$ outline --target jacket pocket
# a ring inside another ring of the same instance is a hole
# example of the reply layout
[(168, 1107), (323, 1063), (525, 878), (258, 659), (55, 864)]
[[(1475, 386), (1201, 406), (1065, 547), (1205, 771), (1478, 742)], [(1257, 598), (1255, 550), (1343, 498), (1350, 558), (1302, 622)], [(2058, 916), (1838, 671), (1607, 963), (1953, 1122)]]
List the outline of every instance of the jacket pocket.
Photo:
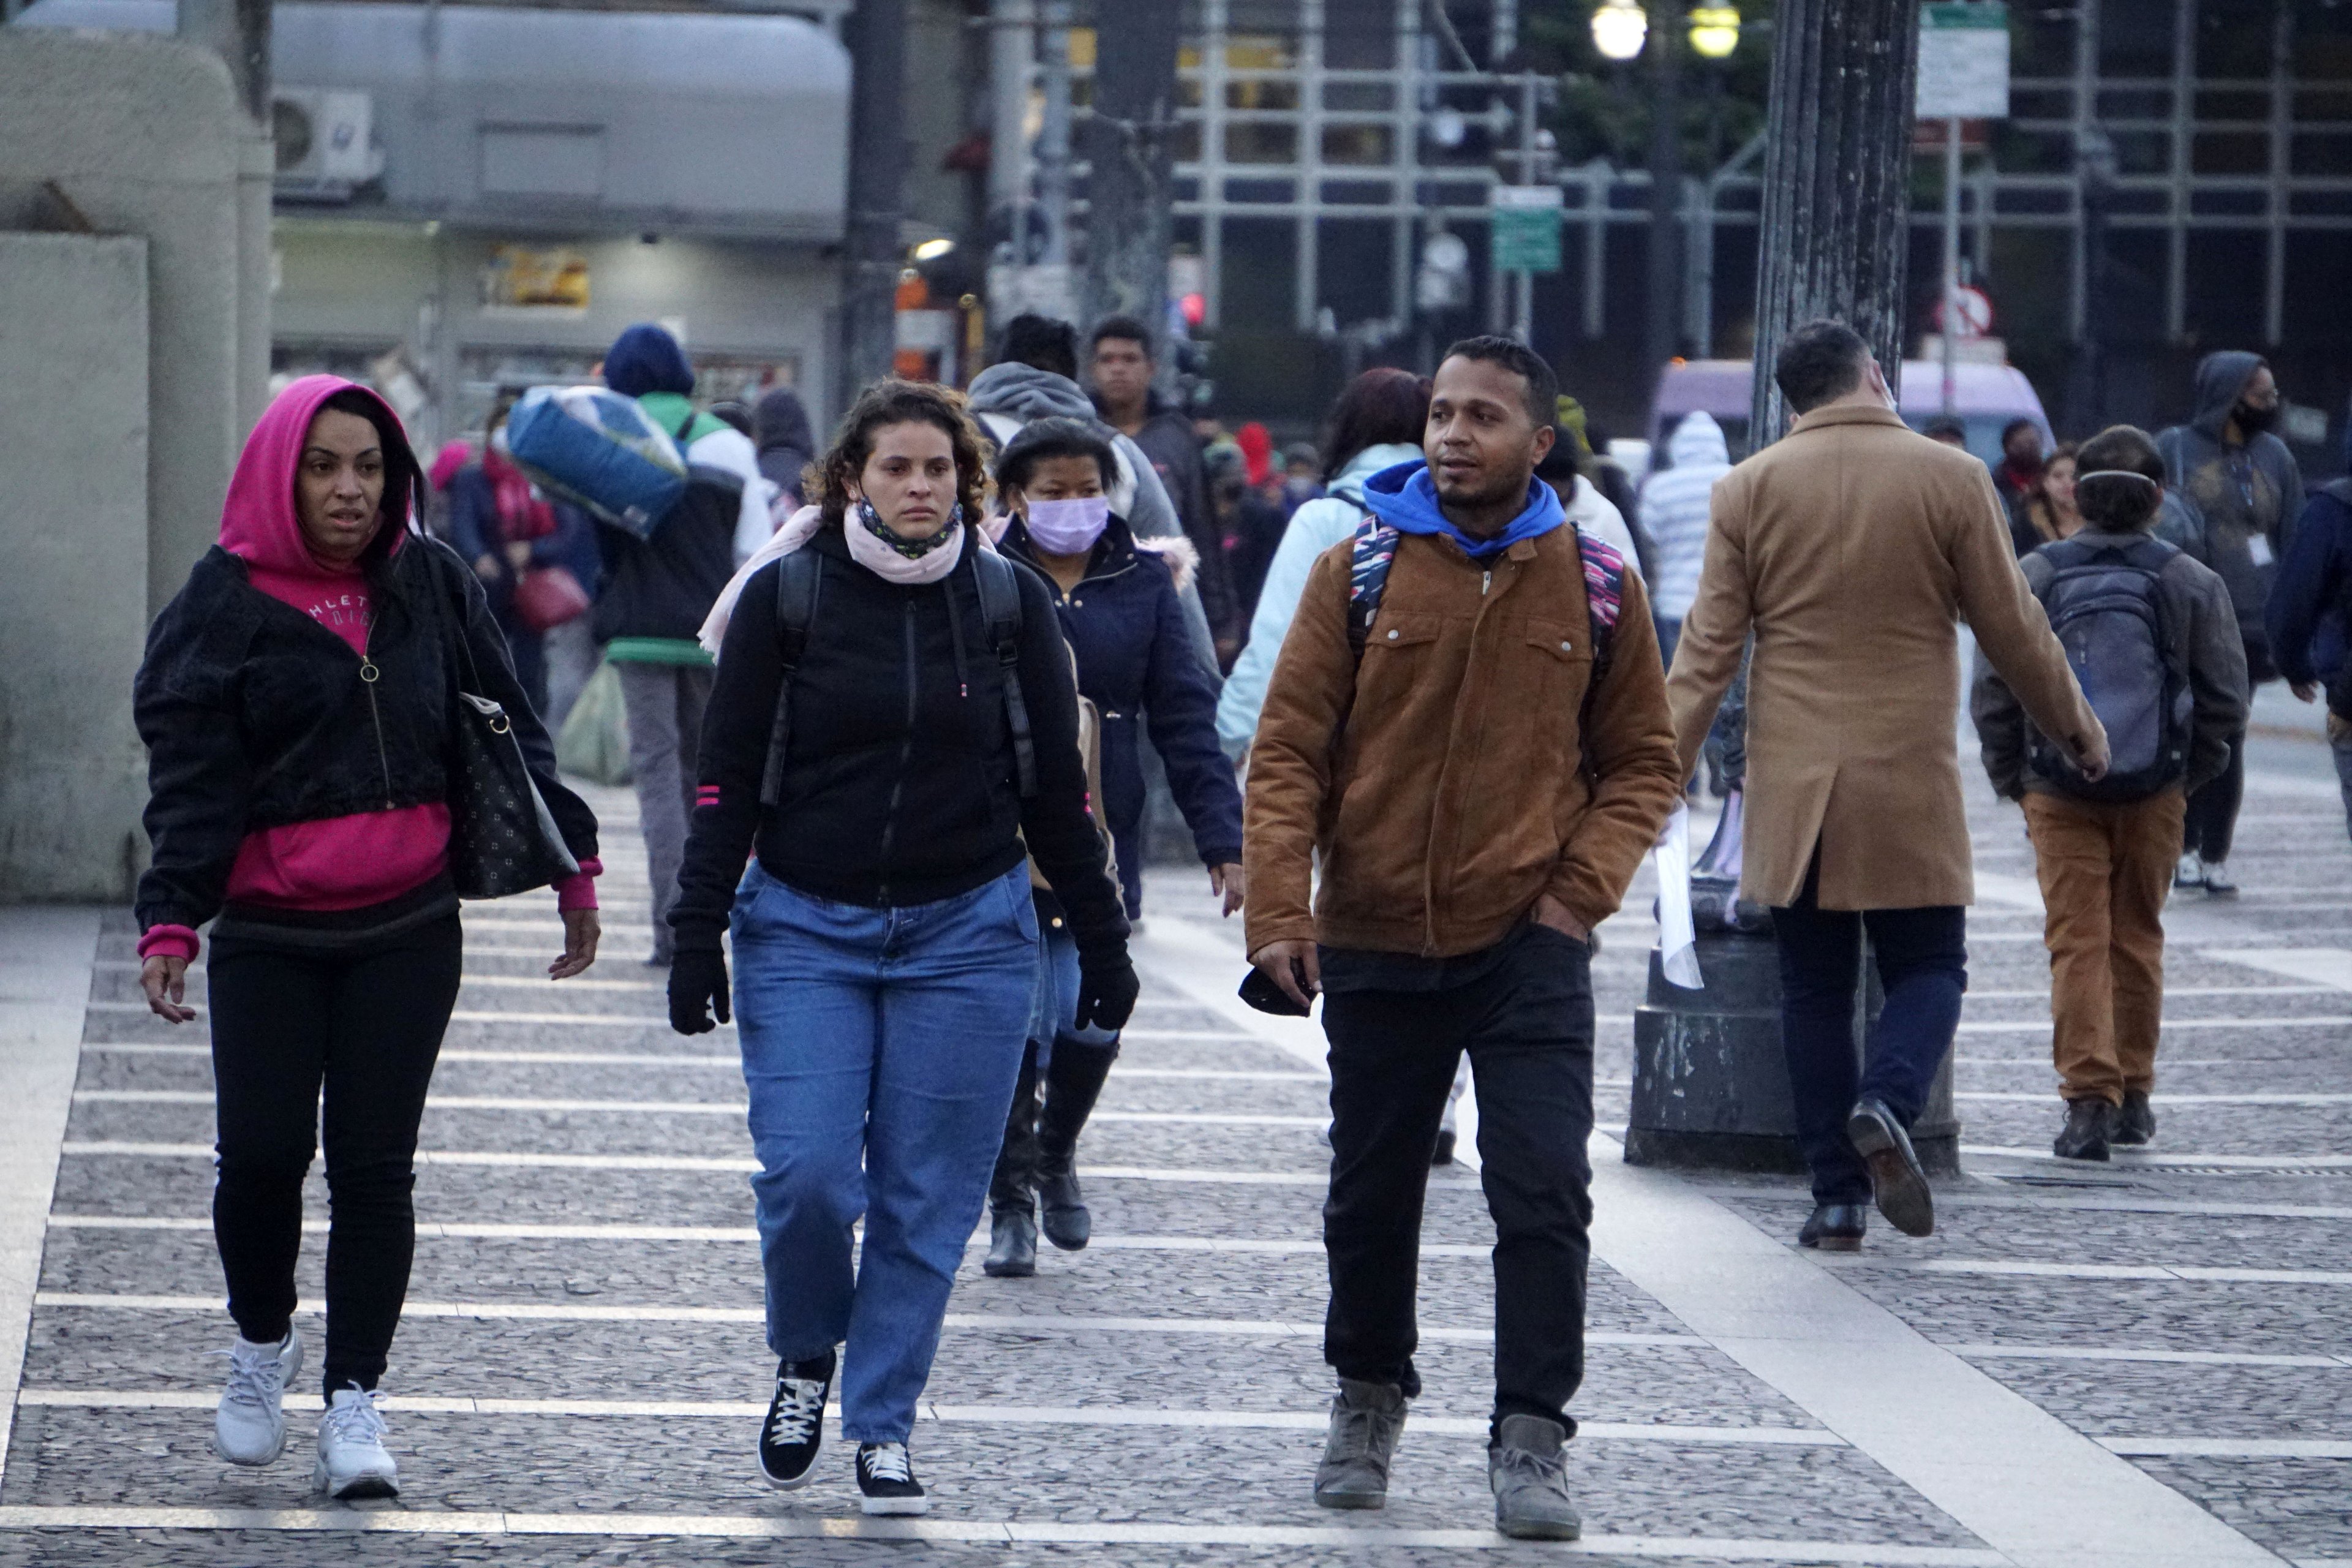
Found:
[(1516, 669), (1525, 681), (1524, 693), (1531, 723), (1530, 739), (1554, 761), (1557, 751), (1572, 743), (1577, 732), (1580, 707), (1591, 675), (1592, 653), (1588, 627), (1562, 621), (1532, 620), (1525, 624)]

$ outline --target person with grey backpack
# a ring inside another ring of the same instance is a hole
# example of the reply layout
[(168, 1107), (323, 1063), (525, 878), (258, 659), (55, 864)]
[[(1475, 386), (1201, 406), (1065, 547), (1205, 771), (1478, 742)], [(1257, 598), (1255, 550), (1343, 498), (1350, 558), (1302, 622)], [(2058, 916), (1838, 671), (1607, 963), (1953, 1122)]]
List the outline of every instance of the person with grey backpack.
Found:
[(2105, 1162), (2112, 1145), (2147, 1144), (2156, 1130), (2150, 1102), (2163, 995), (2161, 913), (2181, 845), (2188, 795), (2222, 773), (2248, 718), (2247, 664), (2238, 622), (2224, 579), (2174, 546), (2149, 535), (2162, 507), (2164, 466), (2154, 443), (2137, 427), (2117, 425), (2080, 447), (2075, 495), (2085, 526), (2071, 538), (2044, 544), (2020, 562), (2088, 701), (2106, 730), (2111, 753), (2107, 773), (2090, 780), (2030, 722), (2012, 690), (1980, 656), (1972, 702), (1986, 768), (1997, 794), (2022, 804), (2036, 858), (2053, 974), (2053, 1058), (2068, 1110), (2053, 1149), (2060, 1158)]

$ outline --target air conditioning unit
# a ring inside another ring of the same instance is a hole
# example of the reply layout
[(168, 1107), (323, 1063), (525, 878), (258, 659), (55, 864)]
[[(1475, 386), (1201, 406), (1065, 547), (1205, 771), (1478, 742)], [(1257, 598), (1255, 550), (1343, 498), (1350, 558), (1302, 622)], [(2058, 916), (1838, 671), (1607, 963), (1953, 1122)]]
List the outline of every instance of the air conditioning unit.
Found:
[(272, 121), (276, 152), (276, 184), (282, 195), (345, 201), (358, 188), (375, 179), (383, 170), (383, 155), (373, 138), (373, 95), (363, 91), (281, 87), (273, 91)]

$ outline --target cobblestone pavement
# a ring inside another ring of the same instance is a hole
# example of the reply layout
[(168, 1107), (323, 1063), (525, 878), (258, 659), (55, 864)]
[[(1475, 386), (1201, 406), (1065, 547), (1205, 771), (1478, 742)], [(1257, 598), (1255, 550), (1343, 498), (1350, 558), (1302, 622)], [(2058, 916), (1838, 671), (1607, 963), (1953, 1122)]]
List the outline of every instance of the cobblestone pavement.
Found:
[[(1590, 1536), (1577, 1547), (1505, 1544), (1490, 1532), (1483, 1468), (1492, 1237), (1470, 1162), (1434, 1174), (1421, 1269), (1425, 1370), (1386, 1512), (1337, 1520), (1307, 1500), (1329, 1381), (1319, 1356), (1324, 1094), (1313, 1026), (1257, 1020), (1231, 1001), (1240, 946), (1190, 872), (1154, 872), (1144, 1000), (1081, 1156), (1098, 1241), (1082, 1255), (1046, 1252), (1034, 1280), (989, 1281), (969, 1252), (913, 1449), (936, 1503), (926, 1521), (864, 1521), (839, 1448), (809, 1490), (778, 1495), (760, 1485), (751, 1450), (767, 1378), (733, 1031), (681, 1040), (664, 1026), (627, 795), (591, 791), (608, 828), (607, 946), (586, 982), (545, 983), (558, 932), (547, 897), (468, 909), (467, 978), (424, 1128), (416, 1272), (386, 1389), (405, 1489), (395, 1504), (322, 1507), (305, 1491), (314, 1397), (298, 1399), (289, 1458), (263, 1471), (230, 1469), (209, 1453), (209, 1413), (229, 1336), (207, 1222), (210, 1073), (202, 1037), (146, 1016), (127, 915), (105, 920), (0, 1495), (0, 1564), (509, 1563), (866, 1563), (889, 1542), (1040, 1563), (1307, 1564), (1339, 1552), (1400, 1564), (1477, 1560), (1976, 1565), (2093, 1563), (1938, 1481), (1978, 1460), (1985, 1410), (2049, 1434), (2048, 1489), (2016, 1488), (2020, 1517), (2072, 1508), (2075, 1477), (2124, 1477), (2224, 1543), (2208, 1561), (2352, 1563), (2352, 852), (2325, 777), (2257, 773), (2236, 860), (2243, 899), (2177, 904), (2156, 1145), (2101, 1169), (2053, 1163), (2046, 967), (2021, 819), (1979, 793), (1974, 808), (1985, 899), (1971, 921), (1972, 984), (1957, 1071), (1969, 1173), (1939, 1192), (1939, 1234), (1913, 1243), (1878, 1227), (1859, 1257), (1820, 1259), (1788, 1247), (1807, 1202), (1792, 1179), (1677, 1179), (1626, 1171), (1607, 1132), (1623, 1119), (1648, 928), (1647, 873), (1597, 961), (1601, 1124), (1591, 1352), (1571, 1471)], [(1809, 1368), (1711, 1329), (1717, 1300), (1667, 1283), (1726, 1246), (1767, 1285), (1817, 1290), (1941, 1380), (1867, 1390), (1858, 1408)], [(2080, 1493), (2118, 1560), (2192, 1562), (2142, 1549), (2161, 1513), (2118, 1508)], [(321, 1247), (304, 1257), (304, 1300), (317, 1300)]]

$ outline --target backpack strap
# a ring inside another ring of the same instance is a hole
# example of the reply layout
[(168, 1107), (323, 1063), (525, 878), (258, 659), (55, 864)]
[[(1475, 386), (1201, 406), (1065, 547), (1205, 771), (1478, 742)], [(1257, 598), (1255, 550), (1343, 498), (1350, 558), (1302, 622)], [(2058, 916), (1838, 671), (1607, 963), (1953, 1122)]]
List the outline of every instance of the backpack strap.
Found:
[(821, 558), (805, 547), (779, 558), (776, 587), (780, 683), (760, 796), (761, 806), (772, 809), (779, 804), (789, 741), (789, 710), (793, 679), (806, 648), (818, 605), (823, 574)]
[(1023, 620), (1018, 581), (1013, 564), (993, 551), (974, 546), (971, 551), (975, 583), (984, 622), (984, 634), (996, 657), (1003, 680), (1006, 714), (1014, 752), (1016, 778), (1020, 798), (1030, 799), (1037, 795), (1035, 752), (1029, 718), (1018, 672)]
[(1368, 643), (1370, 623), (1377, 614), (1402, 536), (1399, 531), (1381, 522), (1376, 516), (1368, 515), (1359, 525), (1353, 537), (1346, 631), (1352, 656), (1360, 662)]
[(1588, 697), (1606, 675), (1613, 650), (1614, 635), (1622, 614), (1626, 563), (1622, 553), (1610, 544), (1578, 529), (1576, 533), (1587, 588), (1589, 631), (1594, 652), (1592, 675), (1588, 685)]

